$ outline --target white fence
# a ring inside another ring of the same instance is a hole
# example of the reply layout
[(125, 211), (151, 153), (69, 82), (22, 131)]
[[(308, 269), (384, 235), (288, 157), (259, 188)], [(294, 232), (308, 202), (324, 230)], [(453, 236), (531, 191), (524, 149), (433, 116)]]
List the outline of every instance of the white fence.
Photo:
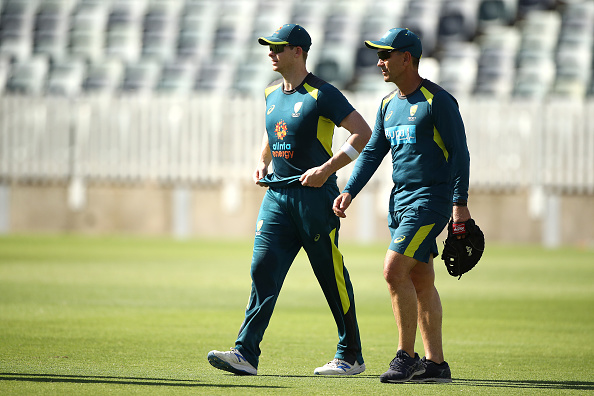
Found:
[[(258, 155), (264, 130), (264, 99), (216, 96), (168, 97), (87, 97), (76, 99), (21, 97), (0, 97), (0, 182), (67, 182), (80, 179), (87, 183), (138, 183), (149, 182), (196, 185), (239, 180), (249, 181)], [(491, 191), (537, 187), (551, 193), (594, 194), (594, 102), (557, 102), (533, 103), (485, 101), (459, 99), (471, 154), (471, 188)], [(372, 126), (380, 98), (358, 95), (346, 95)], [(345, 130), (337, 129), (334, 147), (339, 147), (346, 136)], [(344, 179), (349, 168), (338, 175)]]

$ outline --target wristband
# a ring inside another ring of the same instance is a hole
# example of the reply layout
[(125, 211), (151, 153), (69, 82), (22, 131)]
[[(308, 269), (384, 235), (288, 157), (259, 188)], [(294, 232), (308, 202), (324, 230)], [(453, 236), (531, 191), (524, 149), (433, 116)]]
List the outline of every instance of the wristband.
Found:
[(453, 206), (467, 206), (467, 201), (457, 201), (453, 203)]
[(341, 150), (353, 161), (358, 157), (360, 153), (351, 145), (347, 142), (345, 142), (341, 148), (340, 150)]

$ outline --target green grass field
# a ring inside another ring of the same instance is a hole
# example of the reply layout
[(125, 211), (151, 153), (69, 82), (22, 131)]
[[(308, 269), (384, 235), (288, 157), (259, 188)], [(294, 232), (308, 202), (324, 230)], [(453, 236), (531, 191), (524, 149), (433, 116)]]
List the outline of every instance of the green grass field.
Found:
[[(438, 282), (444, 308), (444, 349), (455, 380), (450, 384), (381, 384), (378, 379), (396, 353), (397, 333), (381, 271), (386, 244), (341, 247), (353, 281), (367, 372), (346, 379), (313, 376), (313, 369), (333, 358), (337, 337), (334, 322), (304, 254), (300, 255), (290, 271), (263, 343), (259, 371), (256, 377), (238, 377), (210, 367), (205, 357), (211, 349), (225, 350), (233, 345), (248, 300), (251, 241), (177, 241), (160, 239), (100, 238), (65, 236), (5, 236), (0, 239), (0, 395), (202, 394), (363, 395), (403, 394), (444, 395), (454, 394), (533, 395), (583, 394), (594, 391), (594, 251), (573, 249), (545, 250), (538, 247), (489, 246), (479, 266), (459, 280), (449, 276), (440, 260), (436, 261)], [(416, 351), (424, 353), (420, 341)]]

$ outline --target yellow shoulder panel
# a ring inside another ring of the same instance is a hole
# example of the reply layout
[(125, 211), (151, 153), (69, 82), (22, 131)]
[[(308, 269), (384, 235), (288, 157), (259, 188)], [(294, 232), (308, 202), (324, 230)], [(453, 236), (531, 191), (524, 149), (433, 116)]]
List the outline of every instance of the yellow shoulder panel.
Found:
[(318, 89), (313, 87), (306, 83), (305, 82), (304, 87), (307, 91), (313, 98), (317, 100), (319, 90)]
[(267, 87), (265, 90), (265, 97), (266, 97), (271, 93), (277, 89), (282, 85), (282, 81), (281, 83), (271, 86)]

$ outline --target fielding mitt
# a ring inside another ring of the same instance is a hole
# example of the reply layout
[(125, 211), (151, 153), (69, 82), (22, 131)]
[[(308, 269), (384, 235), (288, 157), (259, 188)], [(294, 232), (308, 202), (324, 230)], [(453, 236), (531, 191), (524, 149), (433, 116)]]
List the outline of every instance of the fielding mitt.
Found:
[(485, 246), (485, 239), (483, 233), (473, 219), (470, 219), (463, 223), (454, 223), (451, 219), (448, 225), (448, 235), (444, 243), (444, 248), (441, 256), (450, 275), (460, 279), (463, 274), (471, 270), (479, 261), (483, 253)]

